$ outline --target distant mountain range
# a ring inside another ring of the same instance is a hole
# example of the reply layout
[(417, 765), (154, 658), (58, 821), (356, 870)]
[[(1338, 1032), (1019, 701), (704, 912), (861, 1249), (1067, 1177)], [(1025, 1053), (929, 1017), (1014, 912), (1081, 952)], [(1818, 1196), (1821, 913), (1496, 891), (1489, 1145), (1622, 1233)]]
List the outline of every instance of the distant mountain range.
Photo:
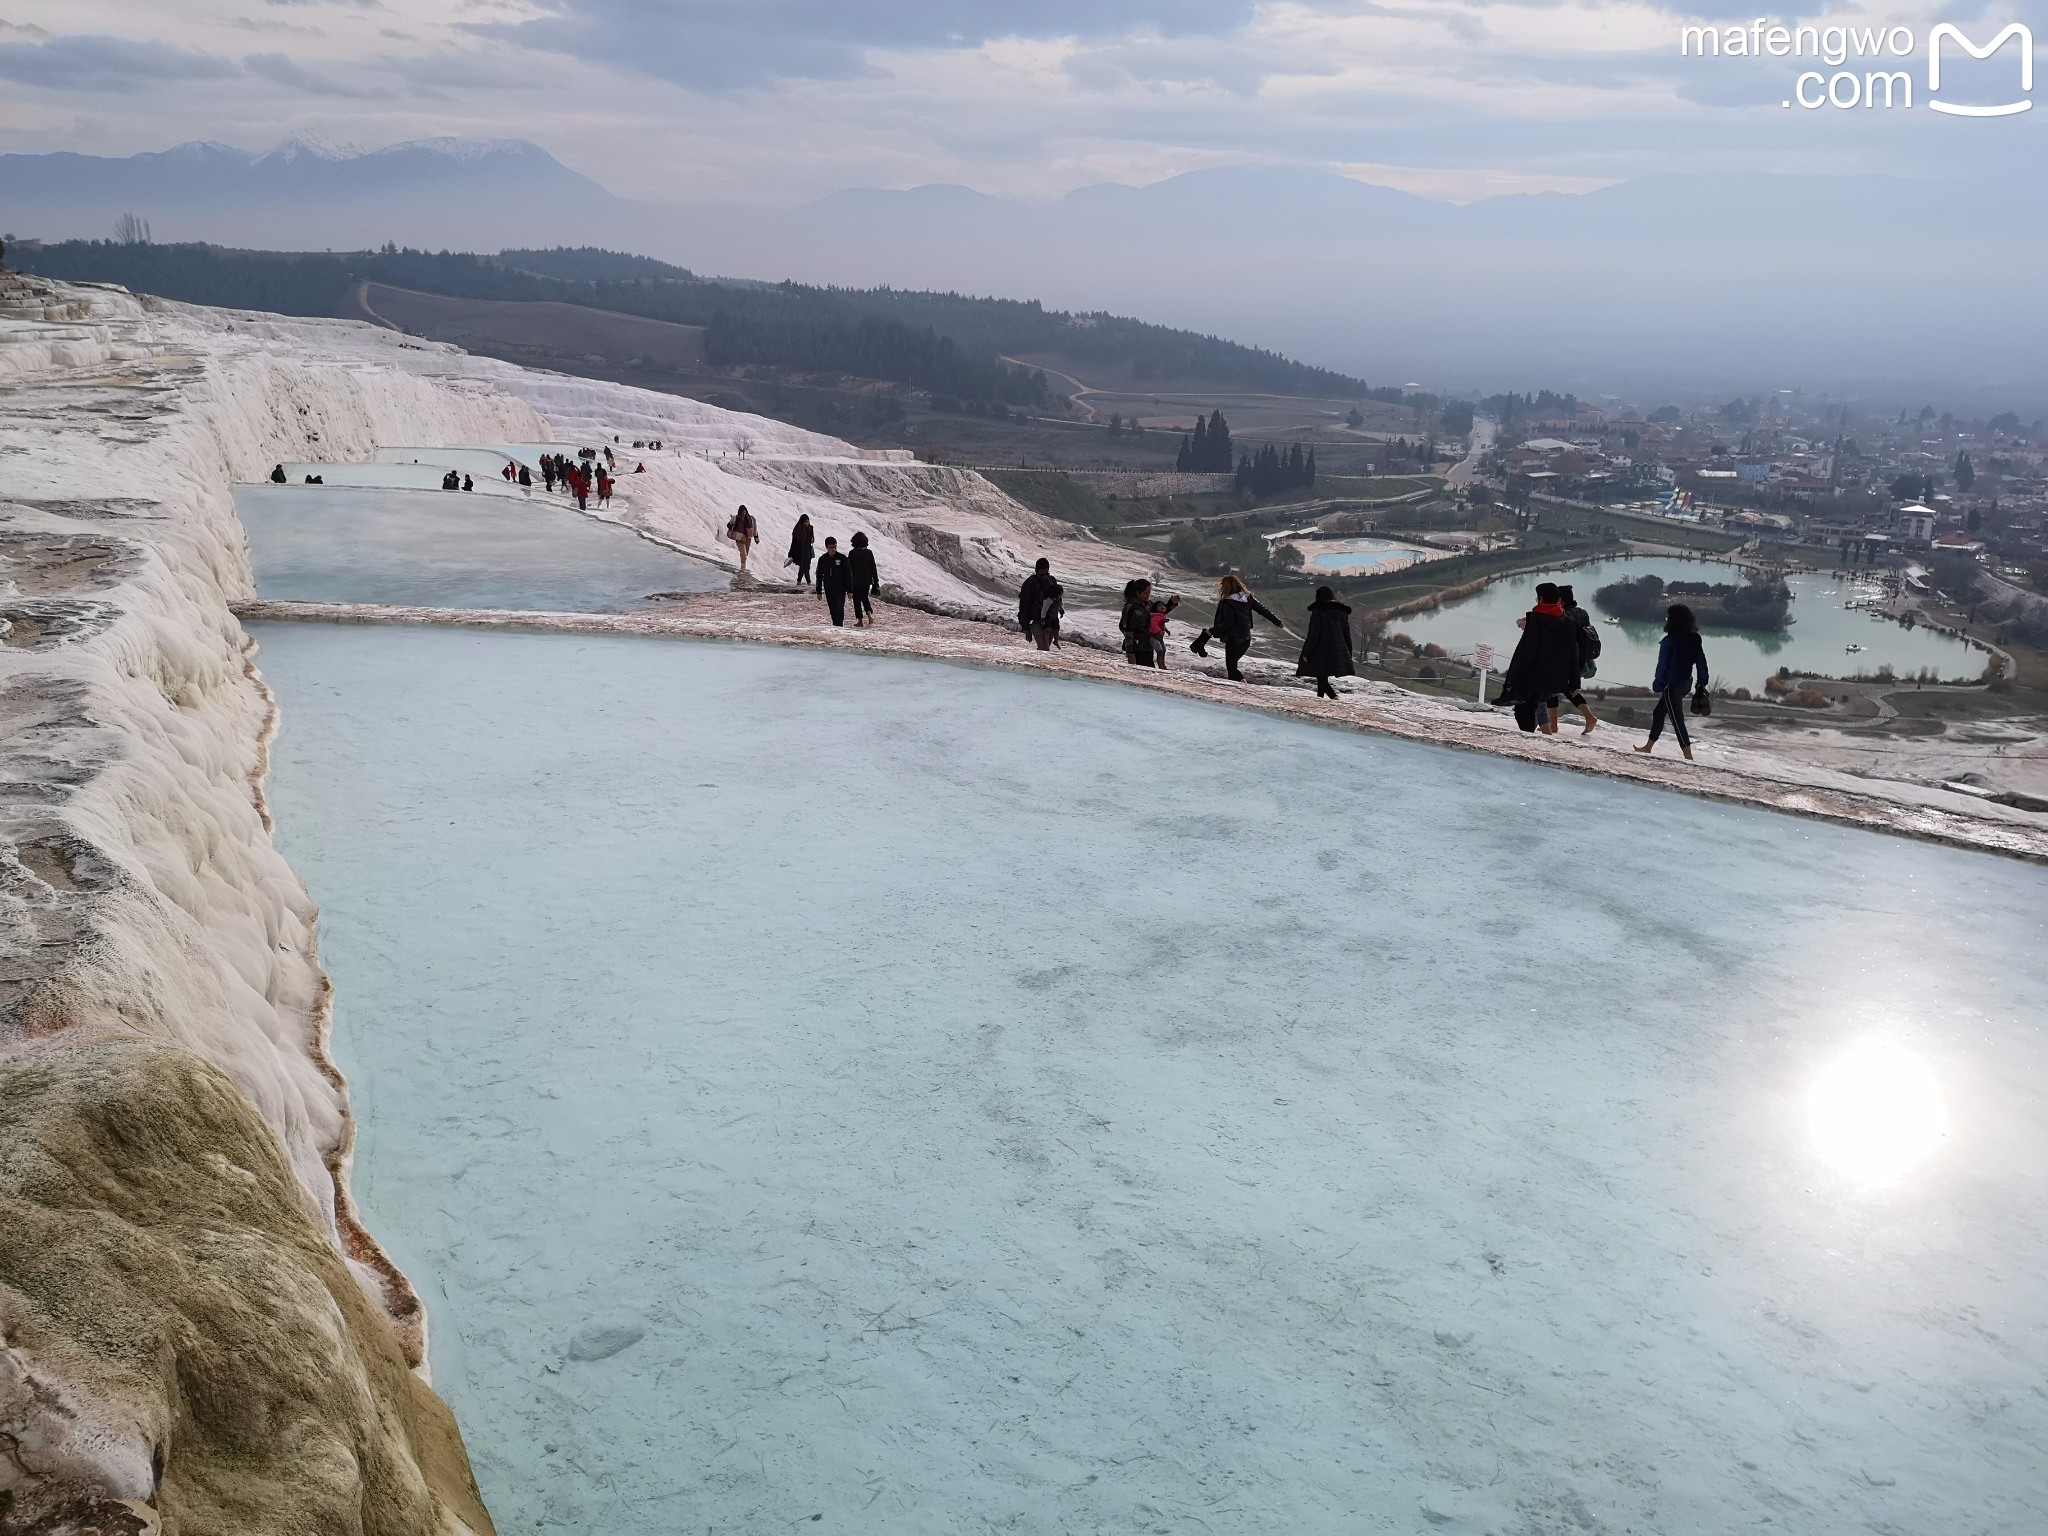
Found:
[(45, 238), (106, 237), (125, 212), (148, 219), (157, 238), (289, 249), (360, 249), (385, 242), (464, 250), (570, 242), (636, 250), (705, 272), (822, 283), (949, 288), (1125, 313), (1265, 346), (1364, 377), (1478, 391), (1517, 385), (1702, 393), (1793, 384), (1907, 397), (1940, 386), (1956, 406), (2048, 407), (2048, 307), (2037, 302), (2036, 275), (2048, 204), (2029, 190), (1848, 176), (1648, 176), (1591, 193), (1504, 196), (1461, 207), (1310, 169), (1240, 167), (1191, 173), (1146, 186), (1094, 185), (1051, 200), (1007, 200), (949, 186), (839, 192), (793, 209), (643, 203), (617, 197), (530, 143), (432, 139), (358, 155), (293, 144), (262, 155), (208, 143), (122, 159), (62, 154), (0, 156), (0, 227)]
[(449, 235), (481, 218), (498, 218), (509, 232), (545, 201), (566, 199), (609, 208), (620, 201), (534, 145), (515, 140), (485, 141), (448, 138), (405, 143), (366, 153), (330, 150), (293, 140), (264, 155), (209, 141), (183, 144), (167, 151), (114, 158), (65, 153), (0, 155), (0, 221), (15, 233), (53, 238), (108, 236), (120, 215), (132, 213), (149, 221), (156, 239), (355, 248), (387, 238), (419, 240), (425, 230)]

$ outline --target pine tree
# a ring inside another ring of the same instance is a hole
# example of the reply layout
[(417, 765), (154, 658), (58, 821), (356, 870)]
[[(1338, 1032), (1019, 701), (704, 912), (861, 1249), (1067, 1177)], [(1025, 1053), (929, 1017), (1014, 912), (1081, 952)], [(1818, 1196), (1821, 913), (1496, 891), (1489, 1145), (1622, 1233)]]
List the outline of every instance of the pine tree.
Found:
[(1974, 483), (1975, 473), (1966, 451), (1959, 451), (1953, 470), (1958, 489), (1967, 492)]
[(1240, 494), (1251, 492), (1254, 486), (1254, 468), (1249, 452), (1240, 458), (1236, 473), (1237, 489)]
[(1198, 417), (1191, 434), (1190, 467), (1194, 472), (1214, 472), (1206, 423)]
[(1297, 443), (1291, 449), (1286, 462), (1285, 483), (1289, 488), (1298, 487), (1306, 483), (1304, 452), (1301, 444)]
[(1307, 453), (1304, 484), (1311, 488), (1316, 484), (1317, 471), (1316, 456), (1312, 446)]
[(1176, 459), (1176, 471), (1183, 473), (1191, 472), (1192, 466), (1192, 447), (1188, 435), (1183, 434)]
[(1229, 473), (1234, 462), (1229, 426), (1218, 408), (1212, 413), (1207, 426), (1208, 467), (1212, 472)]

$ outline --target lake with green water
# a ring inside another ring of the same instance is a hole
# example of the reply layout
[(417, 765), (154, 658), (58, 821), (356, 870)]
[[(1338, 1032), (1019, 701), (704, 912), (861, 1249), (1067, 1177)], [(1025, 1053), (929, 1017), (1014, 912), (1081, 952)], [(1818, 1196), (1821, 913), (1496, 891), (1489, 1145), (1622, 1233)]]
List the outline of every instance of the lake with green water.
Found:
[[(1775, 633), (1709, 627), (1705, 632), (1708, 660), (1716, 681), (1757, 690), (1779, 667), (1845, 677), (1889, 665), (1897, 676), (1908, 679), (1927, 669), (1944, 680), (1976, 679), (1983, 671), (1987, 655), (1959, 640), (1924, 628), (1911, 629), (1845, 605), (1877, 596), (1877, 587), (1817, 571), (1788, 577), (1794, 596), (1790, 629)], [(1493, 645), (1499, 666), (1504, 666), (1518, 638), (1516, 622), (1534, 604), (1534, 588), (1542, 580), (1573, 584), (1579, 603), (1598, 620), (1604, 645), (1596, 680), (1610, 685), (1650, 685), (1662, 626), (1643, 622), (1609, 623), (1592, 598), (1599, 587), (1655, 573), (1668, 581), (1742, 581), (1741, 571), (1722, 562), (1658, 556), (1609, 559), (1563, 570), (1510, 577), (1431, 613), (1404, 616), (1390, 626), (1422, 643), (1435, 642), (1455, 656), (1469, 656), (1477, 644)]]

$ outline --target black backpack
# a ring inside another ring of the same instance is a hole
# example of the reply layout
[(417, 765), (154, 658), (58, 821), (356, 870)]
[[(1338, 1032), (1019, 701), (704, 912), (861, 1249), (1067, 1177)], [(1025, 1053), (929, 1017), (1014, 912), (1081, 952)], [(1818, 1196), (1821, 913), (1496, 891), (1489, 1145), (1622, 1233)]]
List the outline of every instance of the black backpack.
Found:
[(1596, 674), (1596, 663), (1602, 652), (1603, 642), (1598, 630), (1589, 618), (1583, 618), (1578, 626), (1578, 650), (1581, 676), (1590, 677)]

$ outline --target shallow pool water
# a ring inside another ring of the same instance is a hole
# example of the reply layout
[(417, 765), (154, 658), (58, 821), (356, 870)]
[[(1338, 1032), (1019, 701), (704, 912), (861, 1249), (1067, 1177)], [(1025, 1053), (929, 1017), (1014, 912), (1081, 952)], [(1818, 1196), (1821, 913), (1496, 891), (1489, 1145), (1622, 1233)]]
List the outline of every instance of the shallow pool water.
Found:
[(2029, 1532), (2046, 1503), (2048, 1069), (2043, 870), (1582, 777), (1095, 686), (878, 658), (651, 640), (258, 625), (259, 664), (283, 705), (270, 794), (282, 845), (316, 897), (360, 1132), (356, 1192), (431, 1308), (434, 1381), (460, 1419), (503, 1531), (1210, 1532)]
[[(1793, 625), (1785, 632), (1771, 633), (1714, 628), (1705, 631), (1709, 664), (1716, 681), (1758, 690), (1779, 667), (1844, 678), (1890, 665), (1898, 676), (1909, 679), (1930, 668), (1939, 679), (1976, 681), (1989, 658), (1961, 641), (1921, 627), (1911, 630), (1845, 605), (1871, 597), (1872, 591), (1825, 572), (1791, 576)], [(1601, 625), (1603, 647), (1596, 682), (1648, 686), (1653, 682), (1661, 625), (1635, 622), (1609, 623), (1592, 598), (1598, 587), (1654, 572), (1668, 581), (1742, 582), (1741, 571), (1722, 562), (1665, 557), (1629, 557), (1591, 563), (1564, 571), (1532, 573), (1493, 583), (1476, 595), (1447, 604), (1437, 612), (1404, 616), (1391, 625), (1420, 641), (1439, 643), (1454, 655), (1467, 655), (1475, 644), (1490, 643), (1503, 663), (1518, 638), (1515, 622), (1534, 605), (1533, 586), (1546, 579), (1574, 585), (1578, 601)]]
[(731, 579), (716, 567), (655, 544), (628, 530), (581, 514), (536, 490), (532, 496), (350, 487), (332, 483), (317, 487), (259, 485), (236, 490), (236, 511), (245, 528), (259, 596), (270, 599), (575, 612), (616, 612), (645, 606), (651, 593), (724, 591)]

